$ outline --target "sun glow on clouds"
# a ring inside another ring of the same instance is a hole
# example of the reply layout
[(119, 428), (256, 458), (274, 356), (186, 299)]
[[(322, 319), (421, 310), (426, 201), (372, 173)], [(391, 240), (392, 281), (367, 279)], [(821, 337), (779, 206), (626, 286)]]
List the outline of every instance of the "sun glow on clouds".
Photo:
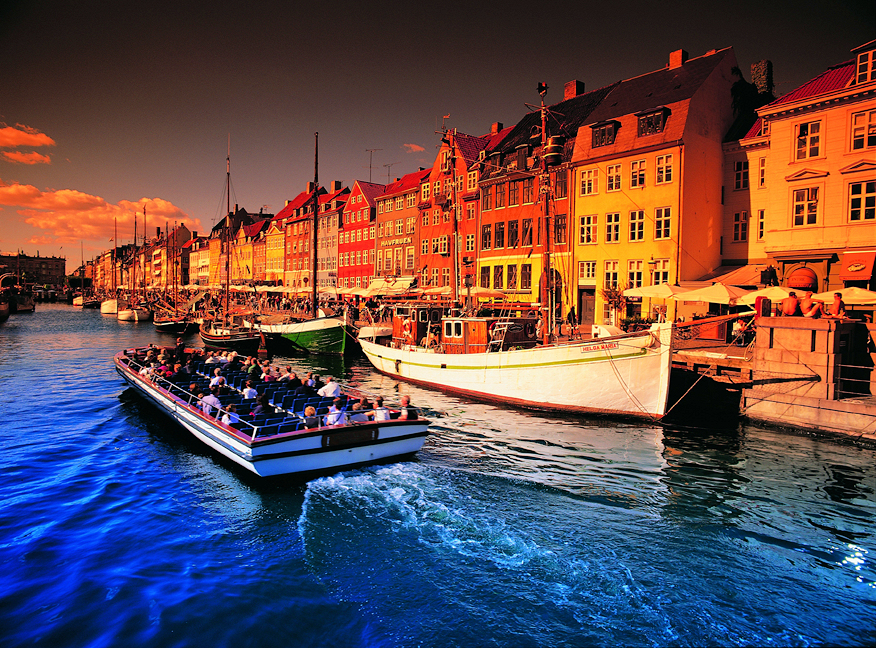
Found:
[[(55, 142), (48, 136), (33, 128), (20, 124), (13, 127), (0, 123), (0, 149), (17, 149), (21, 147), (55, 146)], [(0, 157), (10, 162), (30, 165), (39, 164), (51, 164), (51, 157), (35, 152), (25, 152), (15, 150), (0, 152)]]
[(414, 144), (403, 144), (402, 147), (409, 153), (421, 152), (425, 151), (424, 147)]
[(56, 243), (62, 243), (82, 240), (107, 241), (113, 238), (114, 228), (118, 228), (120, 241), (129, 240), (134, 228), (134, 218), (138, 218), (138, 233), (142, 236), (143, 212), (145, 207), (150, 232), (160, 226), (163, 230), (166, 222), (171, 228), (176, 224), (184, 224), (191, 230), (195, 231), (203, 229), (198, 219), (193, 219), (171, 203), (159, 198), (142, 198), (137, 201), (122, 200), (115, 204), (109, 203), (102, 198), (74, 190), (40, 190), (34, 186), (15, 183), (7, 184), (0, 180), (0, 207), (15, 207), (24, 222), (51, 235)]

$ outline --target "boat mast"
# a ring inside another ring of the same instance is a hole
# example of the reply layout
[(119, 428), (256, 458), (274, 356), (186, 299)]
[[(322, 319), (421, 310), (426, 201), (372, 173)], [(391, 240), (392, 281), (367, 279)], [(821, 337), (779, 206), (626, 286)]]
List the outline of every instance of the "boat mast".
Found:
[(224, 292), (224, 309), (223, 322), (227, 325), (228, 319), (230, 284), (230, 260), (231, 256), (230, 245), (231, 214), (230, 205), (230, 132), (228, 138), (228, 146), (226, 164), (226, 183), (227, 213), (224, 231), (223, 232), (224, 244), (226, 255), (226, 272)]
[(315, 132), (314, 170), (313, 195), (313, 254), (312, 259), (313, 263), (312, 278), (312, 318), (318, 317), (318, 304), (317, 299), (318, 295), (317, 286), (318, 236), (319, 201), (318, 182), (318, 132)]
[(117, 219), (118, 218), (114, 217), (114, 236), (113, 240), (114, 244), (112, 259), (113, 281), (112, 285), (113, 289), (113, 298), (117, 298), (117, 287), (116, 266), (117, 244)]
[(547, 143), (547, 110), (544, 100), (548, 87), (545, 83), (538, 83), (538, 91), (541, 97), (540, 115), (541, 119), (542, 169), (539, 179), (539, 192), (543, 202), (543, 229), (544, 233), (543, 248), (543, 272), (542, 293), (540, 297), (541, 303), (547, 305), (543, 333), (543, 343), (548, 344), (553, 334), (554, 318), (554, 293), (552, 285), (551, 257), (550, 240), (551, 233), (549, 212), (550, 182), (547, 158), (544, 154)]
[(144, 229), (143, 252), (142, 284), (143, 290), (143, 300), (146, 301), (146, 264), (147, 242), (147, 238), (146, 231), (147, 233), (146, 216), (146, 207), (144, 203), (143, 214), (144, 212)]

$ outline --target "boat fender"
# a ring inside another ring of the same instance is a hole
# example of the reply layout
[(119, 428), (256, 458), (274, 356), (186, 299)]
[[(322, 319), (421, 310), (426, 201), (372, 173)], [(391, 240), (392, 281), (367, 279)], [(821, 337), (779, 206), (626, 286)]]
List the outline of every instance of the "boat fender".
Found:
[(401, 360), (397, 359), (395, 361), (395, 367), (396, 373), (400, 373)]
[(496, 335), (495, 336), (495, 331), (497, 322), (493, 321), (488, 327), (488, 334), (490, 338), (491, 339), (495, 339)]
[(527, 337), (531, 339), (535, 338), (535, 324), (532, 322), (527, 322), (525, 325), (525, 332)]

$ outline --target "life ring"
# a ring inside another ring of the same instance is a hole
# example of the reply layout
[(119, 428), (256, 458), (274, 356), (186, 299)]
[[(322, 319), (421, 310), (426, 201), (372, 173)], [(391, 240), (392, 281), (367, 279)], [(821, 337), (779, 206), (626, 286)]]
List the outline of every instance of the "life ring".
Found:
[(411, 322), (409, 319), (405, 319), (403, 325), (403, 330), (404, 334), (406, 337), (410, 335), (411, 331)]
[(527, 322), (525, 325), (525, 333), (527, 337), (531, 339), (535, 337), (535, 324), (532, 322)]
[(493, 321), (488, 327), (488, 334), (492, 339), (493, 337), (497, 322)]

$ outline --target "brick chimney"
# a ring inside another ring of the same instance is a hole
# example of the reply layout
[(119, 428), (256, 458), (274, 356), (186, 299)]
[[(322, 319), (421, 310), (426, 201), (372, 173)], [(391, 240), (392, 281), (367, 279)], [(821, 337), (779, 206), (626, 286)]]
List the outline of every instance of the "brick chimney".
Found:
[(674, 69), (680, 67), (688, 60), (689, 56), (688, 52), (682, 49), (680, 49), (670, 53), (669, 66), (670, 69)]
[(312, 182), (307, 182), (305, 192), (307, 193), (311, 193), (313, 192), (315, 188), (315, 184)]
[(491, 134), (495, 135), (496, 134), (503, 129), (503, 123), (501, 122), (496, 122), (491, 125)]
[(331, 188), (331, 193), (334, 193), (341, 190), (342, 188), (342, 181), (336, 180), (332, 181)]
[(566, 82), (564, 86), (564, 101), (575, 97), (585, 92), (585, 83), (577, 80), (571, 80), (573, 81)]

